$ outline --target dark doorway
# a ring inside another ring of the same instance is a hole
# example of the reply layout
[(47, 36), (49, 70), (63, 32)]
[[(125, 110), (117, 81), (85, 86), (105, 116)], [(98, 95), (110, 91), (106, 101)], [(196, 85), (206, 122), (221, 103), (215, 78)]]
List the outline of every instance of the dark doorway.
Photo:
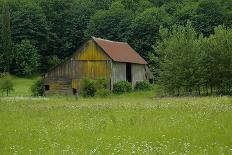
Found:
[(131, 65), (132, 64), (128, 63), (126, 65), (126, 79), (128, 82), (132, 82), (132, 78)]
[(48, 91), (50, 90), (50, 86), (49, 85), (45, 85), (45, 90)]
[(74, 89), (73, 87), (73, 95), (77, 95), (77, 89)]

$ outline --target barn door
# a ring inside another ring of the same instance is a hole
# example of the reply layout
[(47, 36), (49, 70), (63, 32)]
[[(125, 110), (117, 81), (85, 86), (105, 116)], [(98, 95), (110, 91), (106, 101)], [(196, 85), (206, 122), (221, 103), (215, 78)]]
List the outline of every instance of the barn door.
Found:
[(132, 82), (132, 74), (131, 65), (132, 64), (128, 63), (126, 65), (126, 79), (128, 82)]

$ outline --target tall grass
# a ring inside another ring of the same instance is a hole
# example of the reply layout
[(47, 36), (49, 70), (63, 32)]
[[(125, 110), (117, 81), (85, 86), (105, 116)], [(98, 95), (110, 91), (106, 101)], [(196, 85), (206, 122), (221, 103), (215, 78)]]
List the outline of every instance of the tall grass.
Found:
[(124, 95), (112, 96), (105, 98), (76, 99), (68, 97), (67, 98), (61, 97), (50, 98), (46, 100), (18, 100), (10, 98), (0, 99), (0, 154), (75, 154), (232, 154), (232, 98), (228, 97), (181, 98), (154, 98), (153, 92), (137, 92)]
[(34, 82), (40, 78), (39, 76), (22, 77), (21, 77), (12, 76), (12, 81), (14, 85), (14, 91), (13, 91), (8, 95), (11, 96), (25, 96), (23, 97), (27, 96), (31, 96), (32, 94), (30, 89)]

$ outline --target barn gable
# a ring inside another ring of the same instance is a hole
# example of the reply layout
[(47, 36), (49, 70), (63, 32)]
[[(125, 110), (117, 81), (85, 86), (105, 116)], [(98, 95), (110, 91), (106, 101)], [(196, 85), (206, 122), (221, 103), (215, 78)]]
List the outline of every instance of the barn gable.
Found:
[(86, 43), (81, 48), (76, 51), (72, 57), (76, 60), (111, 60), (111, 58), (106, 54), (104, 50), (103, 51), (101, 47), (99, 47), (92, 39), (90, 40)]

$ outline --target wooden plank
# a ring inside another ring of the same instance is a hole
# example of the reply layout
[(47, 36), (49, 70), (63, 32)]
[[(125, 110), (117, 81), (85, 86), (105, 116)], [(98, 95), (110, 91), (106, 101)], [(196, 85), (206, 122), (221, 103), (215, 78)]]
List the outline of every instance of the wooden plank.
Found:
[(145, 65), (133, 64), (132, 65), (132, 84), (134, 85), (137, 83), (135, 82), (142, 81), (146, 80), (145, 72), (146, 74), (145, 69)]

